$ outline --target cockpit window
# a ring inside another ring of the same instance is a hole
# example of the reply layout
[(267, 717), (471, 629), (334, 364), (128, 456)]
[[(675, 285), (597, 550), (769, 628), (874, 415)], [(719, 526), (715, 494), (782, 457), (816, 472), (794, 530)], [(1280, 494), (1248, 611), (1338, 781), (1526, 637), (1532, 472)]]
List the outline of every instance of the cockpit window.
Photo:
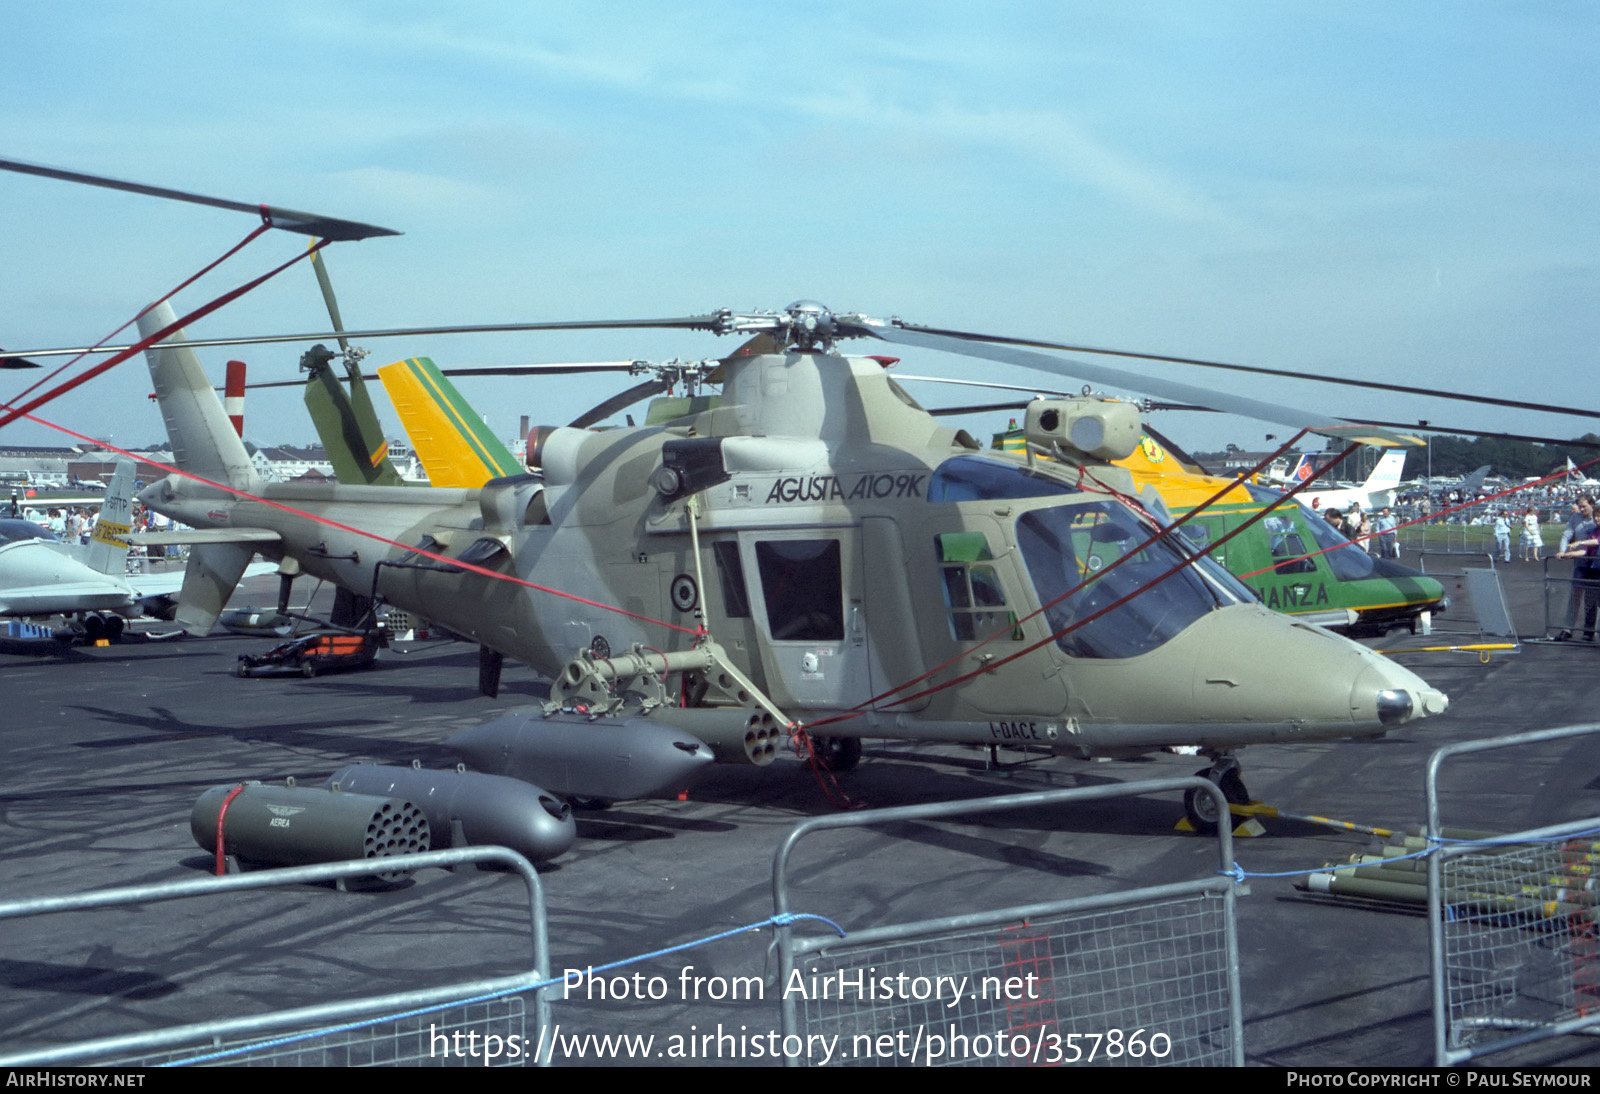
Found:
[[(1332, 527), (1319, 514), (1299, 504), (1302, 517), (1318, 546), (1323, 551), (1336, 577), (1343, 581), (1358, 580), (1375, 576), (1376, 565), (1373, 557)], [(1247, 487), (1253, 499), (1264, 505), (1272, 504), (1282, 496), (1278, 492), (1259, 487)]]
[[(1152, 533), (1125, 508), (1108, 501), (1032, 510), (1017, 520), (1017, 540), (1052, 632), (1062, 631), (1136, 592), (1129, 601), (1057, 638), (1058, 646), (1075, 657), (1127, 658), (1158, 648), (1220, 603), (1215, 591), (1189, 567), (1154, 585), (1149, 584), (1183, 560), (1164, 540), (1139, 550), (1126, 562), (1064, 599), (1067, 593), (1147, 540)], [(1194, 565), (1207, 567), (1212, 563), (1202, 555)]]
[(29, 539), (41, 539), (49, 541), (58, 541), (58, 537), (48, 529), (29, 520), (17, 519), (0, 520), (0, 544), (23, 541)]
[(929, 482), (927, 500), (934, 503), (1047, 496), (1080, 493), (1077, 487), (1020, 466), (976, 456), (959, 456), (946, 461), (935, 471)]

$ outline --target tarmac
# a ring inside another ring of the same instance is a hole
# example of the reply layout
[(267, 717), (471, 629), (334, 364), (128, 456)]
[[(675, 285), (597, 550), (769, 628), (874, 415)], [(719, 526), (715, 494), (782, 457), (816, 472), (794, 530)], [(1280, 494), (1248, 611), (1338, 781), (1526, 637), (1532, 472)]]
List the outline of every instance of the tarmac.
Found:
[[(236, 678), (237, 655), (264, 651), (274, 640), (219, 635), (63, 650), (49, 642), (0, 640), (0, 735), (8, 761), (0, 808), (0, 897), (7, 900), (205, 876), (213, 862), (190, 835), (189, 811), (204, 789), (245, 779), (318, 784), (347, 762), (454, 764), (439, 743), (450, 734), (544, 695), (532, 671), (507, 665), (499, 699), (479, 697), (474, 647), (435, 638), (386, 650), (375, 669), (303, 679), (297, 674)], [(0, 1049), (6, 1052), (269, 1009), (515, 973), (529, 966), (526, 896), (506, 873), (432, 869), (393, 889), (345, 892), (321, 885), (11, 921), (0, 935)], [(785, 755), (769, 768), (714, 767), (685, 801), (638, 801), (579, 812), (576, 846), (542, 870), (555, 971), (604, 965), (765, 921), (772, 913), (772, 856), (795, 823), (838, 811), (809, 769)], [(796, 907), (854, 931), (887, 922), (1203, 877), (1216, 871), (1215, 841), (1175, 830), (1182, 804), (1173, 795), (1119, 799), (947, 823), (921, 822), (814, 836), (801, 845), (791, 875)], [(1263, 1066), (1429, 1065), (1432, 1051), (1426, 920), (1421, 914), (1304, 895), (1285, 877), (1253, 877), (1238, 905), (1247, 1063)], [(1600, 720), (1593, 687), (1600, 656), (1595, 644), (1524, 642), (1517, 653), (1415, 652), (1396, 655), (1451, 697), (1451, 709), (1381, 739), (1246, 748), (1239, 755), (1252, 797), (1283, 810), (1395, 829), (1424, 821), (1423, 772), (1430, 753), (1447, 743)], [(779, 1029), (770, 931), (748, 932), (625, 967), (670, 985), (660, 1000), (555, 998), (554, 1019), (567, 1034), (683, 1036), (740, 1028), (750, 1038)], [(1132, 761), (1086, 762), (1057, 758), (990, 768), (984, 749), (869, 741), (860, 767), (838, 778), (851, 802), (878, 807), (1192, 774), (1202, 761), (1168, 753)], [(1472, 757), (1446, 769), (1444, 823), (1506, 832), (1600, 814), (1600, 749), (1583, 741)], [(1235, 861), (1252, 875), (1311, 870), (1377, 845), (1371, 837), (1274, 818), (1260, 837), (1235, 841)], [(1543, 633), (1542, 564), (1501, 566), (1506, 602), (1523, 637)], [(1485, 1061), (1600, 1065), (1600, 1041), (1568, 1036)], [(1444, 616), (1431, 635), (1368, 640), (1382, 649), (1474, 643), (1459, 616)], [(736, 977), (766, 978), (765, 998), (715, 1001), (690, 997), (695, 976), (705, 992)], [(271, 604), (275, 580), (251, 580), (233, 603)], [(556, 1063), (629, 1063), (624, 1054), (588, 1054)], [(769, 1064), (748, 1054), (694, 1063)], [(1430, 571), (1460, 563), (1429, 558)]]

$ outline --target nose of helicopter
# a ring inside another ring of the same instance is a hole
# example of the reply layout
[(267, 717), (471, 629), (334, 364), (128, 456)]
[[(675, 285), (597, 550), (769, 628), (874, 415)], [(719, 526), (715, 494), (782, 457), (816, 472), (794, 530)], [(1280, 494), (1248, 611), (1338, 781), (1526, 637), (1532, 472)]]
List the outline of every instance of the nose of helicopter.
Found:
[(1448, 698), (1405, 668), (1368, 650), (1372, 658), (1361, 670), (1351, 689), (1350, 707), (1354, 721), (1369, 723), (1375, 720), (1385, 727), (1400, 725), (1414, 718), (1441, 713), (1448, 707)]
[[(1404, 666), (1343, 636), (1266, 611), (1247, 607), (1243, 611), (1225, 610), (1196, 625), (1187, 637), (1199, 644), (1193, 681), (1195, 703), (1208, 717), (1266, 724), (1274, 721), (1311, 736), (1380, 734), (1405, 723), (1445, 712), (1449, 699)], [(1239, 649), (1271, 649), (1267, 657), (1240, 658)]]

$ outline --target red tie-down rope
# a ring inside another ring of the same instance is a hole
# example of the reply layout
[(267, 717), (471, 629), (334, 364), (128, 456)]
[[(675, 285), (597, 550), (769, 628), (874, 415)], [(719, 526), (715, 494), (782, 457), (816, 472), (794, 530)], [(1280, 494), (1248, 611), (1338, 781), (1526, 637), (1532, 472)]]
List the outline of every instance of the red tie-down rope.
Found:
[(686, 634), (696, 635), (697, 629), (668, 622), (606, 604), (414, 546), (279, 502), (264, 498), (175, 467), (157, 462), (28, 413), (18, 413), (21, 417), (74, 438), (98, 445), (112, 452), (150, 465), (168, 474), (174, 474), (227, 493), (325, 526), (356, 535), (459, 569), (527, 588)]
[(221, 264), (269, 229), (270, 224), (264, 223), (247, 234), (244, 238), (213, 261), (199, 270), (137, 313), (131, 318), (96, 342), (87, 350), (71, 358), (64, 364), (14, 395), (13, 399), (20, 399), (70, 368), (94, 350), (105, 344), (118, 334), (133, 324), (162, 300), (169, 299)]
[[(200, 319), (263, 283), (294, 264), (317, 252), (330, 241), (324, 239), (263, 275), (225, 293), (80, 374), (21, 406), (13, 408), (8, 404), (0, 404), (9, 411), (0, 419), (1, 428), (117, 365), (194, 321)], [(245, 239), (245, 243), (264, 227)]]
[(215, 857), (215, 876), (222, 877), (226, 874), (225, 860), (224, 837), (225, 820), (229, 807), (235, 798), (246, 788), (243, 783), (234, 785), (224, 799), (220, 806), (216, 824)]

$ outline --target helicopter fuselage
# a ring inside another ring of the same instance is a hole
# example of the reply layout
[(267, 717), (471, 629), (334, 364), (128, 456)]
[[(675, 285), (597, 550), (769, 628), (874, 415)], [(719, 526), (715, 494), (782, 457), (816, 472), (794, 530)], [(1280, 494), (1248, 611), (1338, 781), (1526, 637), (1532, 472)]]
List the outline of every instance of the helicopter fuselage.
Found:
[(578, 655), (688, 648), (703, 625), (747, 676), (791, 717), (805, 724), (849, 712), (827, 734), (1033, 745), (1084, 755), (1133, 754), (1176, 744), (1223, 752), (1253, 742), (1371, 735), (1444, 708), (1446, 699), (1404, 668), (1354, 642), (1266, 610), (1207, 557), (1187, 560), (1138, 509), (1138, 492), (1127, 472), (1109, 465), (1033, 464), (1024, 456), (981, 452), (971, 438), (942, 426), (892, 383), (878, 361), (798, 351), (728, 361), (722, 406), (661, 426), (598, 431), (568, 428), (540, 431), (532, 474), (498, 479), (477, 490), (258, 484), (252, 501), (173, 476), (145, 491), (148, 506), (198, 528), (268, 529), (277, 536), (258, 549), (347, 589), (377, 596), (552, 676)]

